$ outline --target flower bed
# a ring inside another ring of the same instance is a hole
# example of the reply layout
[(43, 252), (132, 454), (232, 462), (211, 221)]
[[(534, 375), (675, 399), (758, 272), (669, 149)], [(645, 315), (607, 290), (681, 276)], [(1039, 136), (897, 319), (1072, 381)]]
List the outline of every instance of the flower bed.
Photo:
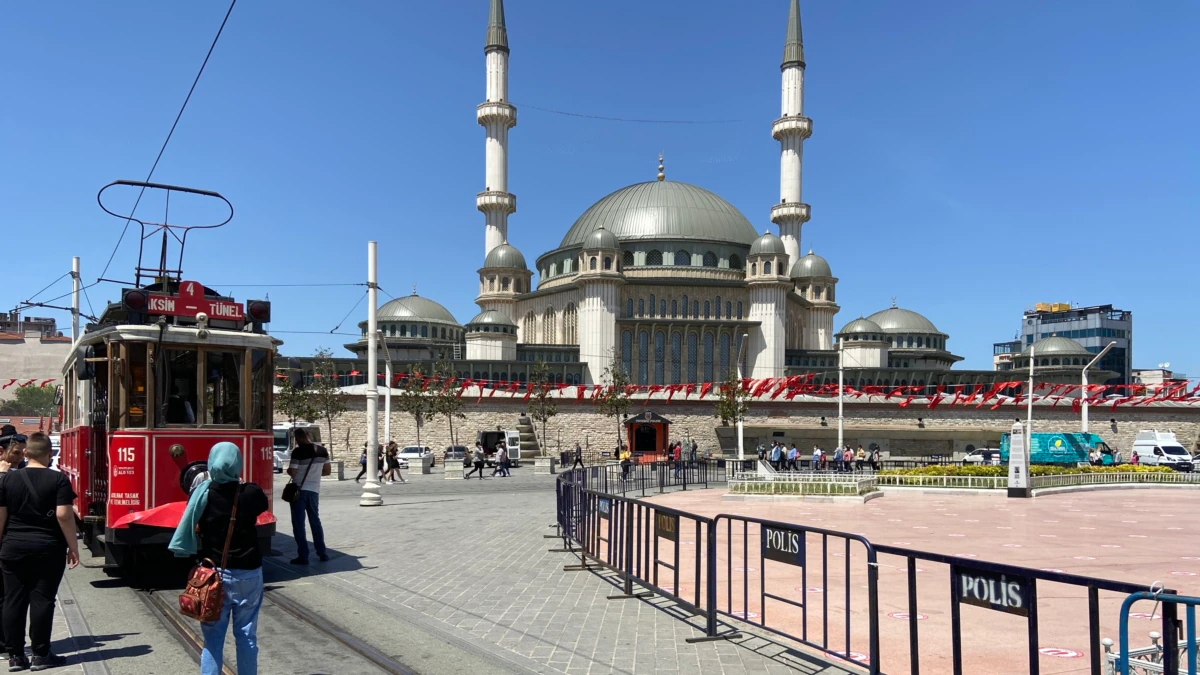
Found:
[[(909, 469), (895, 469), (879, 471), (876, 476), (950, 476), (979, 477), (1007, 477), (1008, 470), (1006, 466), (936, 465)], [(1091, 466), (1075, 467), (1055, 465), (1031, 465), (1030, 476), (1066, 475), (1100, 473), (1175, 473), (1169, 467), (1124, 464), (1116, 466)]]

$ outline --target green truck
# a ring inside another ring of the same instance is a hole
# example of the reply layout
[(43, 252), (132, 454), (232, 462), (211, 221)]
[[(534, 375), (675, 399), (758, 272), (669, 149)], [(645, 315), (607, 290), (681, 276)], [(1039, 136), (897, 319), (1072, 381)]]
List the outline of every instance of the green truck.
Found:
[[(1101, 465), (1117, 465), (1114, 452), (1098, 435), (1089, 433), (1073, 433), (1033, 432), (1030, 444), (1030, 464), (1047, 464), (1073, 466), (1089, 463), (1089, 456), (1092, 450), (1099, 450)], [(1010, 434), (1005, 432), (1001, 437), (1000, 450), (1001, 462), (1006, 464), (1009, 460)]]

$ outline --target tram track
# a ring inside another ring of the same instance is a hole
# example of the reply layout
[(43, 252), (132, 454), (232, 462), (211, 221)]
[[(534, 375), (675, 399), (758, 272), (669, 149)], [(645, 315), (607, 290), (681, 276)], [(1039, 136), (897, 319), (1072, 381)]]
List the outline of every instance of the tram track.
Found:
[[(259, 615), (258, 632), (260, 670), (264, 672), (287, 672), (293, 661), (296, 665), (291, 672), (314, 673), (384, 673), (398, 675), (416, 675), (413, 670), (333, 624), (315, 612), (274, 590), (265, 590)], [(198, 663), (203, 647), (203, 637), (197, 623), (180, 615), (175, 600), (176, 590), (136, 590), (138, 597)], [(237, 675), (231, 659), (232, 637), (226, 640), (226, 656), (222, 668), (222, 675)]]

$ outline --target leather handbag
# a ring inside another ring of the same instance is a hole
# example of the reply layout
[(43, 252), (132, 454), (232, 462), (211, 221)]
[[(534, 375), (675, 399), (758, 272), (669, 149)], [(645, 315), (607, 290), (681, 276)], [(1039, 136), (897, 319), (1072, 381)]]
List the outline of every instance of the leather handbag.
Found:
[[(203, 558), (190, 571), (186, 585), (178, 600), (181, 614), (202, 622), (214, 622), (220, 617), (225, 595), (220, 572), (210, 558)], [(235, 494), (226, 538), (222, 554), (220, 570), (226, 567), (236, 520), (236, 514), (243, 485), (239, 485)]]

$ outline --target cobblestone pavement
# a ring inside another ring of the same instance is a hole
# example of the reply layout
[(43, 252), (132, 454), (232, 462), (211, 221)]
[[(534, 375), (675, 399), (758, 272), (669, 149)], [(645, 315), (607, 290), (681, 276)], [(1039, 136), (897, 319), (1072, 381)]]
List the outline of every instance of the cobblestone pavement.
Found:
[(665, 672), (743, 673), (845, 673), (854, 671), (762, 638), (687, 644), (685, 638), (703, 635), (700, 618), (692, 618), (664, 600), (606, 600), (614, 591), (615, 579), (591, 572), (563, 571), (563, 565), (579, 561), (569, 554), (548, 552), (561, 542), (543, 538), (554, 519), (553, 477), (533, 475), (531, 466), (515, 470), (512, 477), (465, 481), (445, 479), (439, 467), (431, 475), (406, 475), (410, 483), (383, 486), (384, 507), (359, 508), (360, 487), (351, 480), (323, 482), (320, 509), (333, 560), (298, 569), (285, 563), (295, 552), (286, 503), (275, 504), (281, 531), (274, 544), (282, 555), (270, 559), (279, 590), (302, 601), (321, 605), (324, 593), (336, 593), (342, 605), (363, 606), (430, 635), (451, 649), (440, 657), (426, 653), (434, 647), (427, 642), (409, 644), (406, 632), (398, 629), (383, 649), (419, 672), (450, 672), (457, 658), (478, 663), (489, 672), (634, 673)]

